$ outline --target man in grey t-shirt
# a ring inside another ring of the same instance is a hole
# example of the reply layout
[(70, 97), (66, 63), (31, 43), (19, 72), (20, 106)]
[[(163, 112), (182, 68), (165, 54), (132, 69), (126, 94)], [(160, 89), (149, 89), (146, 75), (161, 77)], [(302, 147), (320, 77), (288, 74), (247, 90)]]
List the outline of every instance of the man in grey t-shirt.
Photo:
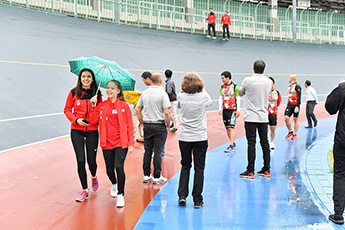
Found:
[[(143, 182), (146, 183), (152, 180), (154, 184), (163, 183), (168, 180), (161, 175), (162, 152), (165, 144), (167, 133), (167, 127), (170, 123), (170, 101), (166, 92), (161, 88), (162, 76), (160, 73), (153, 73), (151, 77), (152, 85), (148, 89), (144, 90), (137, 105), (136, 112), (140, 123), (144, 125), (144, 146), (145, 150), (143, 162), (144, 177)], [(154, 157), (153, 161), (154, 167), (154, 178), (151, 177), (151, 157), (154, 148)], [(142, 109), (144, 109), (144, 113), (142, 116)]]
[(244, 113), (245, 129), (248, 146), (248, 163), (247, 170), (239, 175), (242, 177), (251, 179), (255, 179), (255, 159), (256, 131), (258, 131), (260, 139), (260, 143), (263, 151), (264, 159), (264, 166), (257, 174), (263, 176), (270, 177), (270, 152), (267, 134), (268, 132), (268, 97), (270, 93), (272, 85), (272, 81), (270, 79), (263, 75), (265, 67), (265, 63), (261, 59), (254, 62), (254, 76), (246, 77), (243, 81), (239, 91), (239, 95), (244, 97), (244, 107), (245, 111)]

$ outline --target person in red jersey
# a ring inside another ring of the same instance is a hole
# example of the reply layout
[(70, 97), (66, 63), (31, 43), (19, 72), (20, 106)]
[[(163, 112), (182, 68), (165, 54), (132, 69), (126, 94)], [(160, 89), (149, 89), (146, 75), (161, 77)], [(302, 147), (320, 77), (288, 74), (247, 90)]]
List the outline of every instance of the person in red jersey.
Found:
[(211, 29), (213, 30), (213, 34), (214, 34), (212, 38), (215, 39), (216, 39), (215, 24), (217, 18), (215, 13), (214, 13), (212, 8), (210, 8), (210, 13), (209, 13), (207, 18), (205, 19), (208, 20), (208, 33), (207, 37), (210, 38), (211, 38)]
[[(91, 113), (91, 123), (97, 123), (99, 120), (100, 141), (100, 145), (102, 149), (105, 162), (107, 175), (112, 184), (110, 191), (112, 197), (117, 197), (117, 207), (124, 207), (125, 203), (124, 197), (125, 177), (124, 165), (127, 153), (133, 152), (134, 140), (134, 131), (131, 111), (129, 105), (126, 103), (120, 82), (115, 80), (110, 80), (107, 85), (106, 91), (108, 98), (107, 100), (97, 105), (97, 106)], [(93, 106), (94, 106), (97, 98), (92, 98)], [(117, 179), (115, 175), (115, 168), (116, 169)]]
[[(287, 127), (289, 132), (288, 133), (286, 137), (286, 138), (290, 138), (291, 136), (291, 140), (293, 140), (297, 139), (297, 132), (299, 128), (299, 118), (301, 99), (301, 88), (299, 84), (297, 82), (297, 76), (295, 75), (290, 75), (289, 80), (290, 86), (289, 84), (288, 91), (288, 101), (286, 109), (284, 114), (286, 126)], [(292, 131), (290, 118), (293, 113), (294, 121), (294, 132), (293, 129)]]
[[(70, 91), (67, 98), (64, 110), (64, 113), (71, 123), (71, 139), (74, 149), (76, 157), (79, 178), (82, 186), (83, 191), (75, 200), (81, 202), (89, 198), (89, 192), (87, 180), (87, 175), (85, 167), (85, 146), (88, 165), (92, 176), (92, 187), (93, 191), (97, 191), (99, 184), (96, 175), (97, 168), (96, 157), (98, 145), (98, 123), (90, 124), (89, 125), (91, 105), (90, 99), (96, 94), (98, 86), (93, 71), (89, 69), (82, 69), (78, 77), (77, 86)], [(102, 102), (102, 96), (99, 90), (95, 97), (97, 103)]]
[(272, 83), (272, 89), (268, 98), (269, 103), (268, 104), (269, 123), (269, 127), (270, 131), (271, 131), (270, 136), (271, 137), (269, 145), (270, 145), (270, 149), (273, 150), (275, 149), (274, 140), (275, 136), (275, 132), (277, 125), (277, 116), (278, 108), (281, 102), (281, 95), (278, 90), (274, 89), (275, 81), (273, 77), (268, 77), (271, 79)]
[(221, 23), (223, 26), (222, 25), (223, 31), (223, 40), (225, 40), (225, 31), (226, 29), (227, 35), (227, 39), (226, 39), (228, 42), (230, 37), (229, 30), (229, 26), (231, 26), (230, 16), (228, 15), (228, 11), (226, 10), (224, 15), (223, 15), (221, 19)]

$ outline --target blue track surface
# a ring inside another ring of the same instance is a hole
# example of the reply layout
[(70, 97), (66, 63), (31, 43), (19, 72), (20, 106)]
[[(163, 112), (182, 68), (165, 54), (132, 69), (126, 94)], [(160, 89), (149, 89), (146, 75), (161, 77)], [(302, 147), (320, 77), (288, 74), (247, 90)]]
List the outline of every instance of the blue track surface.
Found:
[[(284, 139), (287, 132), (285, 127), (278, 127), (275, 141), (276, 149), (271, 155), (271, 180), (257, 176), (254, 180), (247, 180), (240, 178), (238, 174), (245, 170), (247, 162), (245, 137), (236, 140), (237, 148), (236, 152), (231, 154), (224, 154), (223, 150), (227, 145), (220, 146), (208, 152), (207, 156), (205, 174), (205, 184), (203, 193), (205, 204), (200, 210), (193, 209), (192, 196), (187, 197), (187, 207), (179, 207), (177, 203), (178, 198), (177, 193), (179, 173), (174, 176), (161, 190), (150, 203), (137, 223), (135, 229), (336, 229), (341, 228), (331, 223), (324, 214), (324, 210), (319, 210), (320, 204), (314, 204), (312, 197), (313, 191), (308, 191), (307, 187), (302, 180), (299, 162), (305, 152), (313, 143), (334, 132), (335, 118), (321, 119), (317, 129), (309, 130), (304, 129), (305, 124), (301, 122), (297, 141)], [(257, 140), (257, 148), (256, 171), (260, 170), (262, 166), (262, 152)], [(191, 178), (190, 191), (192, 187), (192, 179)]]

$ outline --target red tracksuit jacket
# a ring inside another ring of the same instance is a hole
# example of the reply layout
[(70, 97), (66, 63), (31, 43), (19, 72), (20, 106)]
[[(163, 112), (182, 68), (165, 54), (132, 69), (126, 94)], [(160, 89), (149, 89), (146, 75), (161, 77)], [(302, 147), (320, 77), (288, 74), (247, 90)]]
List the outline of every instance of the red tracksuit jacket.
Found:
[[(117, 99), (120, 102), (116, 108), (118, 116), (120, 128), (120, 138), (122, 148), (127, 148), (134, 145), (134, 131), (131, 111), (130, 108), (126, 102), (121, 101)], [(106, 115), (110, 106), (112, 102), (109, 99), (105, 101), (98, 104), (95, 109), (91, 110), (90, 121), (93, 124), (97, 124), (99, 121), (100, 142), (100, 146), (104, 149), (107, 145), (107, 117)]]
[(214, 24), (215, 23), (217, 18), (215, 12), (212, 17), (210, 13), (208, 14), (208, 18), (205, 19), (209, 21), (208, 24)]
[(227, 25), (231, 25), (230, 16), (228, 15), (223, 15), (221, 19), (221, 24)]
[[(90, 121), (90, 111), (92, 107), (91, 104), (90, 99), (93, 97), (92, 90), (89, 89), (84, 91), (80, 99), (76, 95), (75, 88), (69, 92), (66, 102), (64, 110), (64, 113), (68, 119), (71, 123), (71, 129), (85, 131), (93, 131), (98, 130), (98, 123), (93, 124), (89, 124), (89, 125), (85, 127), (78, 124), (77, 124), (76, 120), (80, 118), (81, 119), (86, 119)], [(98, 103), (102, 102), (102, 97), (100, 96)]]

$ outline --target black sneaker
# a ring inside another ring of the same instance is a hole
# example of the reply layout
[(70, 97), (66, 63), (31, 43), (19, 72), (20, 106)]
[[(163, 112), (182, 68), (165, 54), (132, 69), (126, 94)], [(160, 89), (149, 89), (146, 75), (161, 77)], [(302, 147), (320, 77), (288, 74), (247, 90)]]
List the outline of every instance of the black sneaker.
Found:
[(311, 126), (305, 126), (305, 128), (314, 128)]
[(271, 173), (270, 175), (270, 170), (266, 170), (262, 169), (256, 173), (258, 174), (258, 175), (266, 177), (270, 177)]
[(239, 173), (240, 177), (244, 178), (253, 179), (255, 178), (255, 176), (254, 172), (250, 172), (246, 170), (246, 171), (240, 174)]
[(180, 197), (178, 202), (179, 206), (185, 206), (186, 204), (186, 199), (184, 197)]
[(202, 202), (195, 202), (194, 204), (194, 208), (198, 209), (202, 207), (204, 205), (204, 201), (200, 201)]
[(317, 127), (318, 122), (317, 120), (314, 124), (314, 127)]
[(342, 215), (332, 214), (330, 215), (329, 216), (329, 220), (330, 220), (336, 224), (342, 225), (343, 223), (344, 225), (344, 217), (343, 219)]

